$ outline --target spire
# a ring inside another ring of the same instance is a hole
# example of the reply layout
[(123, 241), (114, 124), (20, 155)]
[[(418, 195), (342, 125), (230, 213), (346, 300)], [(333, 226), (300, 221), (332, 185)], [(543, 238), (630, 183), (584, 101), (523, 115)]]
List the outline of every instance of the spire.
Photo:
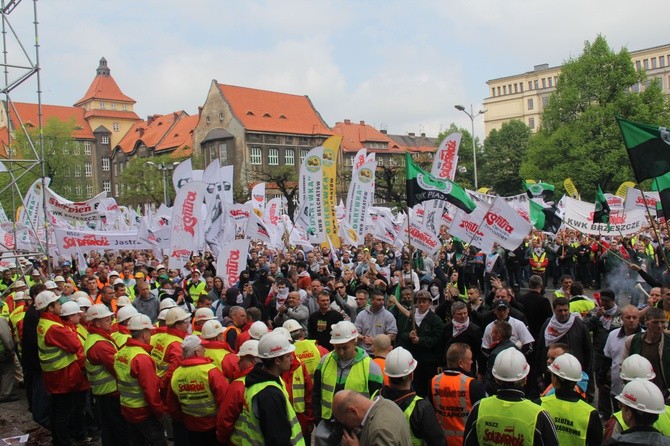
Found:
[(96, 71), (96, 74), (99, 75), (110, 76), (110, 70), (107, 65), (107, 60), (103, 57), (102, 57), (99, 62), (99, 66)]

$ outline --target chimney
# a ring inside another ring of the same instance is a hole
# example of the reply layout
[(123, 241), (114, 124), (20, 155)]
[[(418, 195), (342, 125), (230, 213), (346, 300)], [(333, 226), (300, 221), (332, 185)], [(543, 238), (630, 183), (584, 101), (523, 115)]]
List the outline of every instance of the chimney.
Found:
[(173, 112), (173, 119), (176, 121), (178, 119), (179, 115), (179, 113), (175, 112)]
[(381, 129), (380, 132), (385, 135), (387, 134), (387, 130), (385, 129)]
[(139, 138), (142, 138), (145, 130), (144, 127), (139, 127), (137, 130), (139, 134)]
[(361, 126), (365, 126), (365, 121), (361, 120), (360, 123)]
[(411, 132), (407, 134), (409, 135), (407, 136), (414, 137), (415, 137), (415, 133)]
[(351, 120), (349, 119), (345, 119), (344, 122), (345, 125), (347, 125), (351, 124)]
[(421, 132), (423, 133), (420, 134), (422, 135), (420, 136), (425, 138), (426, 137), (426, 133)]
[(156, 114), (152, 114), (154, 115), (148, 115), (147, 120), (147, 127), (151, 126), (151, 124), (160, 116)]
[(198, 115), (200, 119), (202, 113), (203, 107), (204, 106), (198, 106)]

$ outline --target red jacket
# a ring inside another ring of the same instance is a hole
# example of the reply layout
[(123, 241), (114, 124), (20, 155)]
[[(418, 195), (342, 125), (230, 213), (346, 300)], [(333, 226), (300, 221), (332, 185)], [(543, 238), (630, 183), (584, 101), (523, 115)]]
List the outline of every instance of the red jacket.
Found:
[[(121, 405), (121, 413), (125, 420), (130, 423), (138, 423), (146, 420), (153, 416), (161, 420), (165, 413), (165, 409), (159, 393), (159, 386), (160, 382), (156, 372), (156, 367), (152, 357), (145, 355), (138, 355), (133, 358), (130, 367), (132, 377), (137, 379), (140, 387), (144, 393), (145, 399), (148, 405), (141, 408), (129, 408)], [(151, 346), (130, 338), (127, 342), (125, 346), (134, 346), (143, 348), (147, 353), (151, 353)]]
[[(111, 343), (100, 341), (96, 342), (91, 346), (86, 354), (87, 359), (91, 364), (98, 365), (102, 365), (112, 376), (117, 377), (114, 368), (114, 356), (118, 351), (115, 343), (109, 332), (100, 329), (92, 325), (89, 325), (88, 330), (89, 334), (98, 334), (111, 342)], [(118, 390), (108, 395), (118, 396)]]
[(247, 341), (251, 339), (251, 336), (248, 330), (248, 326), (247, 328), (246, 325), (242, 332), (237, 335), (235, 343), (235, 349), (230, 351), (234, 352), (239, 352), (239, 350), (242, 344)]
[[(210, 431), (215, 429), (217, 424), (217, 417), (196, 417), (186, 414), (181, 411), (181, 405), (177, 396), (174, 392), (172, 386), (168, 386), (166, 401), (168, 409), (174, 419), (179, 420), (183, 422), (187, 430), (191, 431), (200, 432)], [(218, 368), (213, 368), (208, 373), (209, 386), (217, 406), (220, 410), (225, 401), (225, 395), (229, 385)], [(208, 364), (212, 362), (211, 358), (203, 357), (192, 357), (183, 360), (179, 368), (186, 367), (195, 367), (204, 364)]]
[(57, 323), (60, 325), (54, 325), (49, 328), (45, 334), (44, 338), (46, 346), (58, 347), (69, 353), (73, 353), (77, 356), (77, 360), (66, 367), (62, 369), (50, 372), (43, 372), (44, 384), (48, 393), (53, 394), (62, 394), (89, 390), (90, 386), (85, 375), (85, 358), (82, 344), (76, 332), (62, 324), (64, 323), (59, 316), (49, 312), (43, 311), (40, 317)]
[(291, 368), (282, 374), (282, 378), (286, 386), (290, 401), (293, 402), (293, 393), (292, 384), (293, 376), (297, 369), (301, 367), (304, 378), (305, 398), (305, 412), (296, 414), (302, 428), (303, 433), (308, 432), (307, 427), (314, 423), (314, 415), (311, 402), (312, 401), (313, 383), (305, 364), (298, 360), (294, 352), (291, 355)]
[(229, 444), (229, 440), (234, 428), (234, 425), (243, 409), (244, 403), (244, 399), (245, 385), (244, 381), (237, 379), (247, 375), (253, 368), (253, 364), (242, 371), (238, 371), (231, 382), (226, 392), (223, 404), (219, 408), (217, 416), (217, 422), (216, 433), (218, 441), (223, 444)]
[[(175, 369), (180, 366), (182, 359), (182, 347), (181, 342), (174, 341), (167, 346), (164, 358), (164, 360), (168, 365), (168, 369), (161, 379), (160, 383), (161, 393), (164, 395), (170, 384), (171, 379)], [(183, 340), (188, 333), (179, 329), (168, 327), (166, 333), (179, 337)]]
[(237, 375), (238, 377), (240, 373), (239, 364), (239, 357), (236, 353), (232, 353), (223, 358), (221, 366), (224, 377), (230, 382), (234, 380)]

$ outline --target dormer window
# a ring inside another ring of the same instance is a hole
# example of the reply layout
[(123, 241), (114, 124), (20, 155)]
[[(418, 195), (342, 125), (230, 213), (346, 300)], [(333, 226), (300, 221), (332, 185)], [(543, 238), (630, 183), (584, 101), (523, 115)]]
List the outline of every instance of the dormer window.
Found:
[(106, 107), (106, 103), (101, 101), (99, 104), (100, 105), (100, 109), (105, 109)]
[(254, 116), (254, 113), (251, 111), (247, 111), (246, 114), (248, 116)]
[(269, 118), (272, 116), (268, 113), (264, 113), (263, 116), (265, 118)]
[(224, 118), (224, 114), (223, 113), (219, 113), (219, 121), (222, 122), (223, 122)]

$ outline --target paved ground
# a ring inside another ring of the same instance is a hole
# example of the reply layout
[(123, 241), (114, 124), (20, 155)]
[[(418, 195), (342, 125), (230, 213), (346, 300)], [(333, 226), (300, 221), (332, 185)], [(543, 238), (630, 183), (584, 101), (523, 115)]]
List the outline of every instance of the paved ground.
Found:
[(16, 402), (0, 404), (0, 439), (15, 436), (26, 434), (30, 434), (28, 445), (51, 445), (51, 437), (50, 432), (32, 421), (31, 415), (28, 411), (28, 407), (24, 389), (15, 388), (14, 393), (20, 398)]

